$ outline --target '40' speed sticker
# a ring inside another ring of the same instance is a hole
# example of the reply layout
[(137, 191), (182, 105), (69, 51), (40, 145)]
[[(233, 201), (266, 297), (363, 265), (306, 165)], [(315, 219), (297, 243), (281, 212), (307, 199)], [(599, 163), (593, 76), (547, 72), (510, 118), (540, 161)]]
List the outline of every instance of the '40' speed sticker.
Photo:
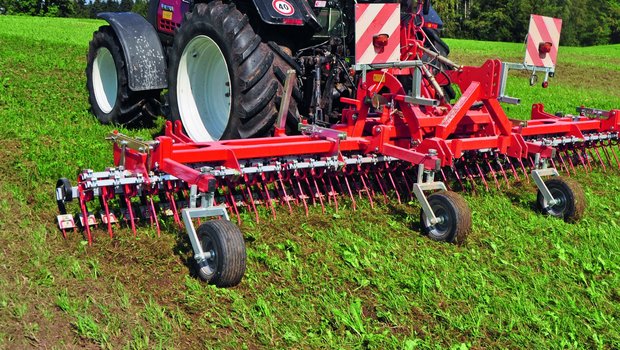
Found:
[(273, 7), (275, 11), (284, 16), (290, 16), (294, 14), (295, 10), (294, 8), (288, 1), (284, 0), (273, 0), (272, 3), (272, 7)]

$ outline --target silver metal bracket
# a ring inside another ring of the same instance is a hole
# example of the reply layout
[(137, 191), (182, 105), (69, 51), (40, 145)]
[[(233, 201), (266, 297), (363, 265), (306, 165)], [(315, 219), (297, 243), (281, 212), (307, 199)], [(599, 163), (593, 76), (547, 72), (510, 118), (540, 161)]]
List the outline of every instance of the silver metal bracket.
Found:
[[(192, 185), (190, 189), (190, 208), (185, 208), (181, 210), (181, 213), (184, 224), (194, 252), (194, 258), (198, 264), (212, 258), (214, 253), (212, 252), (204, 252), (193, 223), (192, 219), (218, 216), (226, 220), (230, 220), (225, 206), (223, 205), (213, 206), (213, 193), (198, 193), (195, 185)], [(201, 207), (196, 207), (197, 198), (201, 198)]]
[(551, 207), (558, 203), (558, 200), (555, 199), (549, 190), (544, 182), (543, 177), (554, 176), (559, 176), (557, 169), (553, 168), (543, 168), (532, 170), (531, 175), (536, 185), (540, 191), (543, 196), (544, 200), (545, 208)]
[(424, 213), (432, 225), (438, 224), (441, 220), (436, 217), (424, 193), (426, 191), (447, 190), (447, 188), (443, 182), (439, 181), (434, 181), (434, 172), (425, 170), (424, 165), (420, 164), (418, 167), (418, 178), (417, 182), (413, 184), (413, 192), (421, 206)]
[(518, 98), (511, 97), (505, 95), (506, 91), (506, 87), (508, 75), (510, 70), (518, 70), (531, 71), (533, 76), (538, 72), (544, 73), (544, 78), (543, 82), (547, 82), (549, 78), (555, 74), (555, 68), (543, 67), (539, 67), (530, 65), (504, 62), (502, 63), (501, 78), (501, 82), (499, 95), (498, 100), (501, 102), (512, 104), (520, 104), (521, 100)]

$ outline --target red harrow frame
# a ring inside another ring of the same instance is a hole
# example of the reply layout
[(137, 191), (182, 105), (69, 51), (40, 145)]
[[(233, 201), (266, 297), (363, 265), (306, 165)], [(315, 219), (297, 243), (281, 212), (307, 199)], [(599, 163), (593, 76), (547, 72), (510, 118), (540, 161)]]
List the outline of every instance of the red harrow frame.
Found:
[[(579, 220), (585, 208), (583, 191), (575, 181), (558, 177), (558, 168), (569, 174), (579, 165), (587, 169), (598, 164), (603, 167), (620, 167), (617, 151), (620, 112), (579, 108), (576, 115), (557, 116), (545, 112), (542, 105), (534, 105), (530, 121), (508, 119), (501, 106), (507, 71), (512, 66), (493, 59), (478, 67), (459, 67), (441, 57), (437, 58), (455, 68), (435, 77), (420, 59), (356, 66), (360, 74), (356, 98), (342, 98), (349, 107), (343, 110), (340, 122), (327, 128), (301, 123), (298, 135), (286, 135), (284, 112), (279, 116), (273, 137), (200, 143), (192, 142), (184, 133), (180, 122), (166, 124), (165, 135), (148, 142), (115, 133), (109, 135), (114, 145), (114, 167), (102, 172), (82, 171), (74, 188), (65, 178), (58, 181), (56, 195), (60, 212), (58, 223), (63, 233), (82, 227), (89, 243), (94, 239), (93, 227), (101, 222), (112, 238), (113, 227), (124, 221), (136, 235), (136, 225), (139, 218), (159, 228), (158, 211), (185, 225), (202, 278), (221, 287), (234, 286), (240, 282), (245, 268), (245, 248), (240, 230), (228, 221), (231, 216), (240, 221), (239, 211), (244, 207), (252, 211), (256, 220), (261, 220), (257, 206), (264, 206), (275, 218), (278, 204), (291, 212), (293, 205), (302, 206), (307, 214), (309, 206), (337, 206), (345, 198), (353, 208), (362, 196), (373, 205), (377, 198), (392, 196), (399, 201), (416, 198), (421, 207), (421, 228), (433, 240), (461, 242), (471, 229), (471, 212), (462, 197), (448, 188), (473, 189), (481, 182), (487, 189), (493, 184), (510, 186), (510, 178), (533, 180), (538, 190), (538, 206), (544, 213), (570, 221)], [(453, 106), (441, 94), (441, 86), (449, 82), (458, 86), (463, 93)], [(403, 57), (419, 58), (423, 46), (404, 35)], [(296, 73), (289, 70), (280, 111), (286, 111)], [(67, 214), (65, 205), (75, 199), (79, 204), (80, 215)], [(412, 77), (412, 93), (406, 93), (399, 78), (404, 75)], [(205, 222), (196, 230), (192, 219), (207, 217), (221, 218)], [(112, 204), (120, 206), (120, 219), (111, 208)], [(100, 219), (95, 216), (95, 210), (101, 210)]]

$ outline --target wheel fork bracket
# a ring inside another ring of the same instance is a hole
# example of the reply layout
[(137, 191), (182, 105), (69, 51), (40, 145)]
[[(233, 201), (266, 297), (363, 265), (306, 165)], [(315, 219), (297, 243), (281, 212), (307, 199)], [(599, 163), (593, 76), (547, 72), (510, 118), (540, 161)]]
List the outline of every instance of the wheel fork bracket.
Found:
[[(181, 210), (182, 218), (194, 252), (194, 258), (198, 264), (209, 259), (213, 258), (214, 252), (204, 252), (201, 244), (196, 232), (192, 219), (218, 216), (226, 220), (230, 220), (228, 214), (224, 205), (213, 206), (214, 200), (214, 193), (198, 193), (196, 184), (190, 187), (190, 207)], [(201, 206), (197, 208), (197, 202), (200, 198)]]
[(551, 207), (558, 203), (558, 200), (555, 199), (544, 182), (543, 177), (552, 176), (559, 176), (557, 169), (553, 168), (544, 168), (540, 169), (536, 169), (532, 170), (531, 175), (535, 183), (542, 195), (548, 205), (547, 207)]
[[(424, 213), (433, 226), (441, 221), (435, 215), (424, 193), (426, 191), (447, 190), (447, 188), (443, 182), (439, 181), (434, 181), (434, 172), (425, 170), (423, 164), (418, 165), (418, 177), (417, 182), (413, 184), (413, 192), (421, 206)], [(424, 179), (424, 175), (426, 175), (426, 179)]]

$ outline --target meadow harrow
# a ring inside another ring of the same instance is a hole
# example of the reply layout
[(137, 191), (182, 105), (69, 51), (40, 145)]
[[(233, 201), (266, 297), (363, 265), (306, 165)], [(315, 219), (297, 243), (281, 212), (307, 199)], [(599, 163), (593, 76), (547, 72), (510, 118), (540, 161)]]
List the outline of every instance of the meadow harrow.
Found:
[[(293, 96), (298, 73), (294, 68), (287, 71), (273, 137), (197, 142), (188, 136), (181, 121), (167, 122), (164, 135), (149, 141), (132, 138), (116, 132), (109, 135), (114, 151), (114, 167), (101, 172), (86, 170), (79, 172), (76, 186), (61, 178), (55, 188), (59, 211), (58, 222), (63, 234), (82, 228), (90, 244), (102, 232), (94, 226), (102, 226), (112, 238), (114, 227), (124, 223), (136, 234), (138, 222), (145, 222), (159, 229), (160, 217), (166, 216), (185, 227), (192, 246), (200, 277), (220, 287), (231, 287), (241, 282), (245, 269), (245, 248), (241, 232), (229, 219), (241, 220), (240, 211), (250, 211), (259, 223), (261, 206), (273, 217), (298, 205), (307, 213), (310, 206), (339, 208), (344, 200), (355, 209), (359, 200), (368, 201), (372, 207), (379, 201), (395, 200), (401, 202), (416, 200), (420, 205), (420, 227), (433, 240), (460, 243), (472, 228), (471, 212), (465, 200), (453, 190), (471, 190), (510, 187), (513, 180), (532, 181), (538, 190), (537, 205), (542, 212), (570, 222), (578, 220), (585, 210), (584, 192), (576, 181), (558, 176), (561, 170), (568, 175), (597, 166), (607, 169), (620, 167), (617, 150), (620, 110), (605, 111), (580, 107), (575, 114), (558, 115), (546, 113), (542, 104), (534, 104), (530, 120), (509, 120), (499, 102), (519, 102), (504, 93), (509, 69), (522, 69), (546, 74), (543, 86), (554, 72), (555, 58), (551, 64), (512, 64), (490, 59), (479, 67), (460, 66), (425, 47), (419, 24), (412, 21), (399, 27), (400, 59), (389, 60), (380, 55), (391, 36), (376, 32), (371, 36), (377, 60), (351, 65), (351, 77), (356, 83), (354, 96), (339, 98), (343, 105), (337, 122), (327, 125), (316, 117), (302, 119), (295, 134), (287, 130), (287, 112)], [(536, 53), (541, 59), (557, 48), (558, 39), (536, 42)], [(452, 104), (447, 91), (451, 86), (458, 87), (462, 94)], [(317, 69), (340, 62), (316, 56)], [(79, 203), (78, 216), (67, 213), (66, 204), (73, 201)], [(193, 222), (206, 218), (215, 219), (202, 222), (196, 230)]]

